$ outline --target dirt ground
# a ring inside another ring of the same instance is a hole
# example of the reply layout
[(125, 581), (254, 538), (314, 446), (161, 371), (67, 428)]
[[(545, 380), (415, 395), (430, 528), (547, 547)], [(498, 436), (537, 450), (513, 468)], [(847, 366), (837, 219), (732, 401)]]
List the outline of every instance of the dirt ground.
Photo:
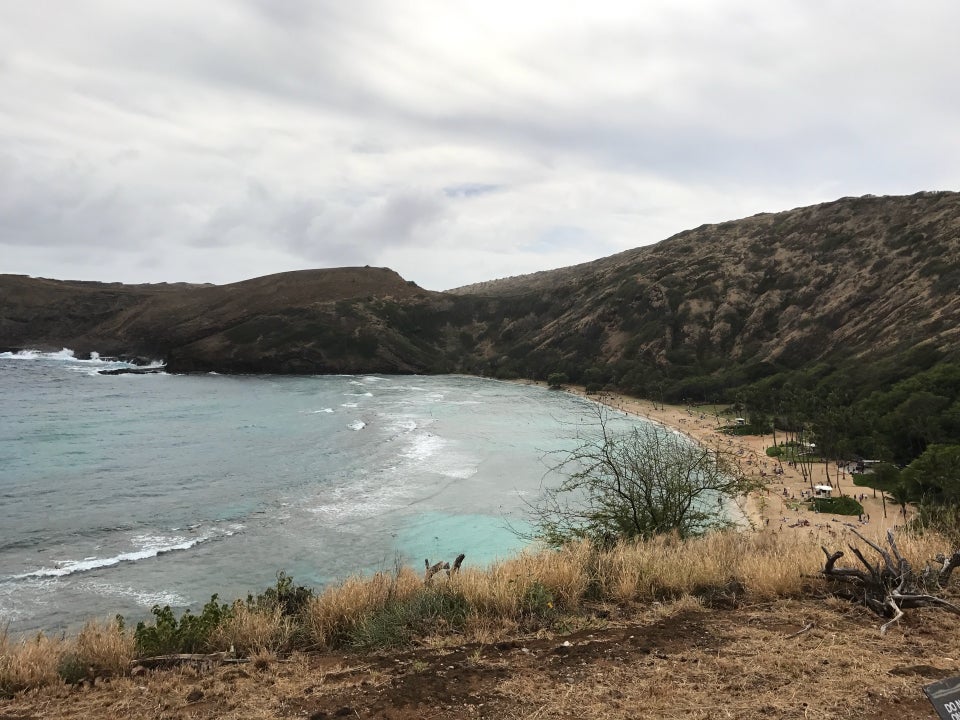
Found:
[(261, 658), (243, 665), (160, 670), (85, 686), (50, 688), (0, 702), (0, 720), (32, 720), (36, 718), (153, 718), (171, 720), (226, 718), (384, 718), (393, 720), (483, 718), (665, 718), (766, 720), (770, 718), (854, 719), (937, 718), (921, 687), (959, 672), (955, 641), (960, 619), (937, 612), (914, 613), (883, 637), (878, 633), (878, 620), (861, 608), (840, 601), (811, 599), (729, 609), (707, 609), (688, 599), (671, 606), (648, 607), (620, 617), (606, 609), (594, 616), (594, 626), (564, 635), (517, 637), (481, 645), (425, 646), (394, 654), (295, 655), (287, 659)]

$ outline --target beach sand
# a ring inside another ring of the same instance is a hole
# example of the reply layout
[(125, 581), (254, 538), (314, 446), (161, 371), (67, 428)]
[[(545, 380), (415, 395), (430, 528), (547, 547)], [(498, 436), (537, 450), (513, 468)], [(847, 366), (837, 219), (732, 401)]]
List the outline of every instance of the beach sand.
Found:
[[(901, 526), (912, 517), (909, 506), (906, 519), (900, 512), (900, 507), (887, 501), (885, 508), (881, 493), (854, 485), (852, 476), (832, 463), (829, 467), (830, 479), (834, 487), (833, 496), (839, 496), (838, 489), (859, 499), (864, 509), (863, 522), (856, 517), (813, 512), (802, 498), (802, 492), (810, 490), (810, 482), (803, 479), (798, 469), (782, 462), (783, 474), (775, 474), (773, 469), (781, 467), (777, 460), (766, 455), (766, 448), (773, 445), (773, 435), (733, 436), (720, 431), (720, 426), (729, 424), (731, 420), (709, 414), (693, 407), (665, 405), (616, 393), (605, 392), (587, 395), (582, 387), (565, 386), (565, 391), (583, 396), (618, 410), (654, 421), (678, 431), (704, 446), (733, 452), (741, 460), (741, 469), (763, 481), (765, 487), (737, 501), (747, 523), (756, 530), (779, 532), (806, 532), (815, 535), (836, 536), (837, 524), (851, 524), (866, 537), (876, 540), (884, 538), (887, 529)], [(813, 465), (813, 484), (828, 484), (823, 462)]]

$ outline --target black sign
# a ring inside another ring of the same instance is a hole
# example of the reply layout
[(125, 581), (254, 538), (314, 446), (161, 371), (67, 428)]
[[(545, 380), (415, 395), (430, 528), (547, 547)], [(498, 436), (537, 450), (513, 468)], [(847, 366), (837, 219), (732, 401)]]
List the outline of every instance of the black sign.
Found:
[(960, 720), (960, 676), (942, 680), (924, 687), (924, 691), (942, 720)]

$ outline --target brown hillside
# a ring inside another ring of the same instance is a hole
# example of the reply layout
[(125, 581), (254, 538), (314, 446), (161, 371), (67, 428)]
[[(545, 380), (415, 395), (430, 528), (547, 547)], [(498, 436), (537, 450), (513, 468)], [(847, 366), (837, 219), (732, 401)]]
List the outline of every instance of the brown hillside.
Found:
[(841, 363), (854, 358), (882, 359), (920, 345), (938, 353), (955, 353), (960, 345), (960, 193), (940, 192), (901, 197), (844, 198), (835, 202), (696, 228), (661, 242), (574, 267), (477, 284), (446, 293), (428, 293), (386, 269), (352, 268), (283, 273), (225, 286), (121, 286), (0, 276), (0, 348), (72, 346), (75, 350), (166, 358), (174, 370), (214, 370), (238, 372), (465, 372), (510, 377), (539, 377), (561, 368), (575, 380), (592, 377), (639, 393), (664, 384), (674, 396), (697, 395), (815, 362)]
[(921, 343), (953, 353), (960, 343), (960, 193), (921, 193), (910, 197), (852, 198), (775, 214), (766, 214), (683, 232), (663, 242), (574, 267), (474, 285), (454, 291), (462, 295), (509, 299), (501, 305), (514, 310), (498, 329), (497, 340), (526, 344), (525, 362), (539, 354), (576, 372), (595, 364), (621, 368), (620, 375), (653, 370), (677, 377), (706, 376), (732, 364), (770, 363), (791, 368), (816, 361), (858, 357), (878, 358)]

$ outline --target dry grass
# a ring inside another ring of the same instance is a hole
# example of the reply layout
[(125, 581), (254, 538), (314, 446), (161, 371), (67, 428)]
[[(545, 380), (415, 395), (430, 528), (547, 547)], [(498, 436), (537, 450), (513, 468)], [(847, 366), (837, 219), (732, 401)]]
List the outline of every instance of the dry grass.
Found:
[(351, 577), (339, 585), (328, 589), (321, 595), (311, 600), (307, 608), (305, 621), (308, 633), (313, 643), (319, 646), (333, 646), (345, 641), (358, 626), (375, 612), (384, 608), (389, 602), (409, 599), (423, 588), (421, 577), (408, 568), (399, 568), (393, 573), (379, 572), (369, 578)]
[[(839, 525), (802, 533), (726, 532), (685, 540), (669, 535), (642, 542), (622, 543), (606, 551), (582, 541), (559, 549), (525, 553), (482, 569), (468, 568), (448, 579), (439, 574), (433, 581), (433, 588), (445, 585), (447, 591), (463, 598), (469, 610), (466, 626), (467, 638), (485, 643), (521, 628), (533, 629), (548, 624), (555, 611), (575, 615), (586, 601), (626, 606), (695, 596), (708, 603), (720, 600), (752, 603), (805, 596), (823, 583), (817, 577), (823, 561), (822, 544), (832, 549), (863, 543)], [(352, 578), (313, 600), (308, 616), (315, 644), (334, 648), (389, 602), (408, 600), (422, 590), (422, 580), (409, 569), (392, 574), (379, 573), (371, 578)], [(903, 534), (899, 541), (901, 549), (918, 567), (948, 546), (944, 539), (934, 535), (916, 536)]]
[[(527, 552), (483, 570), (468, 568), (450, 577), (437, 575), (426, 593), (421, 575), (408, 568), (351, 578), (311, 599), (301, 616), (285, 617), (279, 607), (271, 610), (236, 603), (229, 618), (216, 629), (211, 642), (219, 650), (231, 647), (244, 656), (275, 657), (292, 649), (336, 648), (355, 643), (365, 630), (391, 623), (414, 623), (398, 637), (425, 640), (428, 634), (432, 645), (449, 641), (450, 628), (458, 628), (457, 641), (494, 642), (518, 631), (533, 632), (555, 629), (559, 620), (568, 629), (591, 621), (582, 613), (583, 605), (642, 609), (667, 600), (672, 613), (702, 605), (747, 605), (806, 596), (825, 585), (816, 577), (823, 563), (822, 544), (832, 551), (851, 543), (861, 546), (869, 557), (873, 552), (839, 524), (803, 533), (719, 533), (684, 541), (672, 535), (601, 550), (583, 542), (555, 550)], [(4, 634), (0, 638), (0, 693), (9, 694), (24, 689), (90, 677), (123, 675), (134, 656), (133, 638), (114, 623), (88, 624), (74, 639), (56, 640), (41, 636), (16, 641)], [(941, 536), (901, 534), (898, 541), (901, 550), (918, 568), (950, 546)], [(406, 602), (412, 613), (392, 612)]]
[(118, 676), (126, 672), (135, 656), (134, 638), (122, 629), (115, 620), (104, 623), (88, 622), (80, 632), (71, 646), (70, 642), (66, 642), (66, 652), (74, 657), (78, 665), (85, 670), (88, 676)]
[(63, 680), (74, 681), (87, 678), (122, 675), (127, 671), (134, 656), (134, 644), (132, 636), (124, 632), (115, 620), (103, 623), (91, 621), (72, 639), (54, 639), (41, 634), (18, 640), (11, 639), (5, 631), (0, 638), (0, 695), (13, 693), (21, 690), (59, 683)]
[(5, 629), (0, 637), (0, 696), (12, 694), (25, 689), (55, 684), (59, 681), (58, 668), (63, 652), (63, 643), (49, 638), (41, 634), (28, 639), (17, 641), (11, 639)]
[(276, 607), (269, 610), (253, 608), (239, 600), (234, 603), (231, 616), (217, 627), (212, 636), (210, 642), (213, 649), (226, 650), (232, 649), (237, 653), (244, 656), (266, 653), (276, 653), (288, 649), (293, 632), (293, 622), (291, 618), (284, 616), (282, 608)]

